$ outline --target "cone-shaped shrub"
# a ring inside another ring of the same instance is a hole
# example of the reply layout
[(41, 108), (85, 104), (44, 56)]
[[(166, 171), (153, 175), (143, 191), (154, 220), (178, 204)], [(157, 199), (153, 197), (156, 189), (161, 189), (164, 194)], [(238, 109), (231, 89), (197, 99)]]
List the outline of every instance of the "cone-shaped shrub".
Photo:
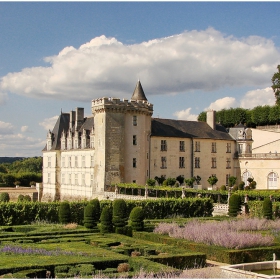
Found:
[(97, 198), (92, 200), (88, 203), (92, 204), (94, 208), (93, 217), (97, 224), (99, 222), (100, 218), (101, 211), (100, 208), (100, 203), (98, 199)]
[(112, 214), (112, 209), (107, 206), (105, 206), (102, 210), (100, 218), (100, 232), (103, 233), (112, 233), (113, 231)]
[(266, 197), (263, 202), (263, 214), (264, 218), (268, 219), (272, 219), (273, 212), (272, 209), (272, 203), (269, 197)]
[(59, 211), (59, 219), (60, 223), (65, 224), (69, 223), (71, 219), (70, 209), (70, 205), (69, 202), (63, 202), (60, 204)]
[(230, 217), (236, 217), (241, 211), (241, 197), (239, 195), (235, 194), (234, 194), (230, 196), (229, 201), (229, 213), (228, 213)]
[(0, 194), (0, 202), (9, 202), (10, 198), (9, 194), (6, 192), (4, 192)]
[(87, 228), (91, 229), (97, 226), (96, 219), (95, 221), (94, 214), (94, 206), (90, 203), (86, 205), (84, 209), (84, 226)]
[(134, 207), (131, 212), (130, 215), (130, 224), (133, 230), (138, 231), (143, 231), (144, 229), (144, 212), (142, 208), (140, 207)]
[(127, 214), (127, 207), (126, 202), (122, 199), (117, 199), (113, 201), (113, 219), (112, 219), (114, 227), (116, 228), (116, 233), (120, 227), (122, 230), (127, 224), (128, 217)]

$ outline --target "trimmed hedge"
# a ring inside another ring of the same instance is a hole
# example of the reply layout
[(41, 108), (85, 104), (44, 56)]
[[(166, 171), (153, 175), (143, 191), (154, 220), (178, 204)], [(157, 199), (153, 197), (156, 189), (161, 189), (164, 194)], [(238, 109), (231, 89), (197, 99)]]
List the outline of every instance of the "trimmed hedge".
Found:
[[(176, 216), (186, 217), (184, 218), (193, 217), (208, 217), (212, 215), (213, 209), (213, 201), (209, 198), (194, 198), (174, 199), (170, 199), (132, 200), (126, 200), (127, 213), (130, 213), (134, 207), (142, 207), (146, 219), (159, 219), (168, 218)], [(48, 203), (42, 202), (33, 202), (13, 203), (15, 202), (3, 203), (0, 202), (0, 226), (19, 225), (29, 224), (35, 221), (47, 221), (51, 223), (59, 223), (59, 208), (62, 202), (52, 202)], [(80, 224), (78, 225), (83, 225), (84, 215), (84, 207), (90, 202), (70, 202), (70, 214), (71, 218), (70, 222)], [(100, 202), (101, 211), (105, 206), (112, 207), (112, 201), (105, 200)]]

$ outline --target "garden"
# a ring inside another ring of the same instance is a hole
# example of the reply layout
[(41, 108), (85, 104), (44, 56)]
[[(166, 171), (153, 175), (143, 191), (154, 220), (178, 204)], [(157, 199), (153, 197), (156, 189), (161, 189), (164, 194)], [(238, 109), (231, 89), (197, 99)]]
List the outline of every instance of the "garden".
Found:
[(0, 201), (0, 254), (1, 258), (0, 277), (5, 278), (165, 278), (189, 277), (186, 271), (193, 271), (207, 266), (208, 260), (232, 264), (270, 260), (273, 254), (280, 258), (280, 221), (275, 214), (279, 202), (272, 202), (269, 198), (253, 201), (247, 205), (248, 213), (240, 215), (240, 208), (243, 203), (241, 196), (234, 194), (230, 197), (229, 216), (212, 216), (213, 206), (213, 199), (208, 197), (164, 198), (140, 200), (136, 201), (119, 199), (112, 201), (94, 199), (90, 201), (70, 202), (53, 202), (49, 203), (33, 202), (24, 199), (17, 202)]

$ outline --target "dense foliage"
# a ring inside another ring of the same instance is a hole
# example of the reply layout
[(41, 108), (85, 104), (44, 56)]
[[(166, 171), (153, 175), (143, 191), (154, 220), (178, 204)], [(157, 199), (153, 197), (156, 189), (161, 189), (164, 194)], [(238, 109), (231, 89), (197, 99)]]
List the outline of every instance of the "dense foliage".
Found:
[(280, 105), (280, 65), (277, 66), (278, 72), (274, 73), (273, 77), (272, 78), (272, 88), (274, 92), (276, 100), (276, 104), (279, 105)]
[(96, 220), (94, 218), (94, 207), (90, 202), (89, 204), (85, 206), (84, 211), (84, 226), (87, 228), (91, 229), (97, 226)]
[(0, 163), (0, 184), (7, 186), (12, 186), (16, 185), (15, 182), (19, 182), (21, 186), (30, 186), (31, 183), (38, 182), (42, 182), (42, 157), (35, 157), (31, 158), (25, 158), (9, 163)]
[(266, 219), (272, 219), (273, 212), (272, 211), (272, 203), (270, 198), (268, 197), (264, 199), (263, 204), (263, 214)]
[(230, 196), (229, 201), (229, 213), (228, 213), (230, 217), (236, 217), (241, 211), (241, 198), (238, 194), (234, 194)]
[[(216, 112), (216, 118), (219, 123), (225, 127), (233, 127), (240, 123), (245, 124), (249, 127), (253, 127), (267, 125), (274, 125), (280, 123), (280, 106), (278, 105), (271, 106), (267, 105), (262, 106), (258, 106), (251, 109), (236, 108), (224, 109)], [(201, 112), (198, 117), (198, 121), (202, 121), (206, 122), (206, 112)]]
[(109, 233), (113, 232), (112, 214), (112, 210), (111, 207), (107, 206), (105, 206), (102, 210), (100, 217), (100, 232), (103, 233)]
[(0, 202), (9, 202), (10, 198), (9, 194), (6, 192), (4, 192), (0, 194)]
[(128, 216), (127, 210), (127, 206), (125, 200), (121, 199), (117, 199), (113, 201), (113, 219), (112, 219), (114, 227), (115, 227), (116, 231), (123, 229), (127, 224)]
[(65, 202), (67, 201), (60, 203), (59, 212), (59, 222), (63, 224), (66, 224), (70, 222), (71, 221), (70, 210), (70, 206), (69, 202)]
[(133, 230), (140, 231), (144, 230), (144, 218), (145, 218), (143, 209), (140, 207), (134, 207), (130, 213), (129, 220), (130, 218), (130, 224)]

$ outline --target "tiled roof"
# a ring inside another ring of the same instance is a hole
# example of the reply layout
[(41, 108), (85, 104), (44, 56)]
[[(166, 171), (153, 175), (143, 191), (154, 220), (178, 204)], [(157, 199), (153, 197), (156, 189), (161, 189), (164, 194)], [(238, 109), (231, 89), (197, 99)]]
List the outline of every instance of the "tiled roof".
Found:
[(211, 128), (206, 122), (192, 121), (178, 120), (168, 119), (152, 118), (152, 129), (151, 136), (171, 137), (192, 138), (200, 138), (222, 140), (233, 140), (233, 138), (229, 135), (224, 127), (216, 123), (216, 130), (211, 129)]
[(142, 100), (147, 101), (147, 99), (144, 92), (141, 84), (140, 81), (138, 81), (135, 88), (134, 92), (131, 98), (131, 100), (135, 100), (134, 101), (138, 100)]

